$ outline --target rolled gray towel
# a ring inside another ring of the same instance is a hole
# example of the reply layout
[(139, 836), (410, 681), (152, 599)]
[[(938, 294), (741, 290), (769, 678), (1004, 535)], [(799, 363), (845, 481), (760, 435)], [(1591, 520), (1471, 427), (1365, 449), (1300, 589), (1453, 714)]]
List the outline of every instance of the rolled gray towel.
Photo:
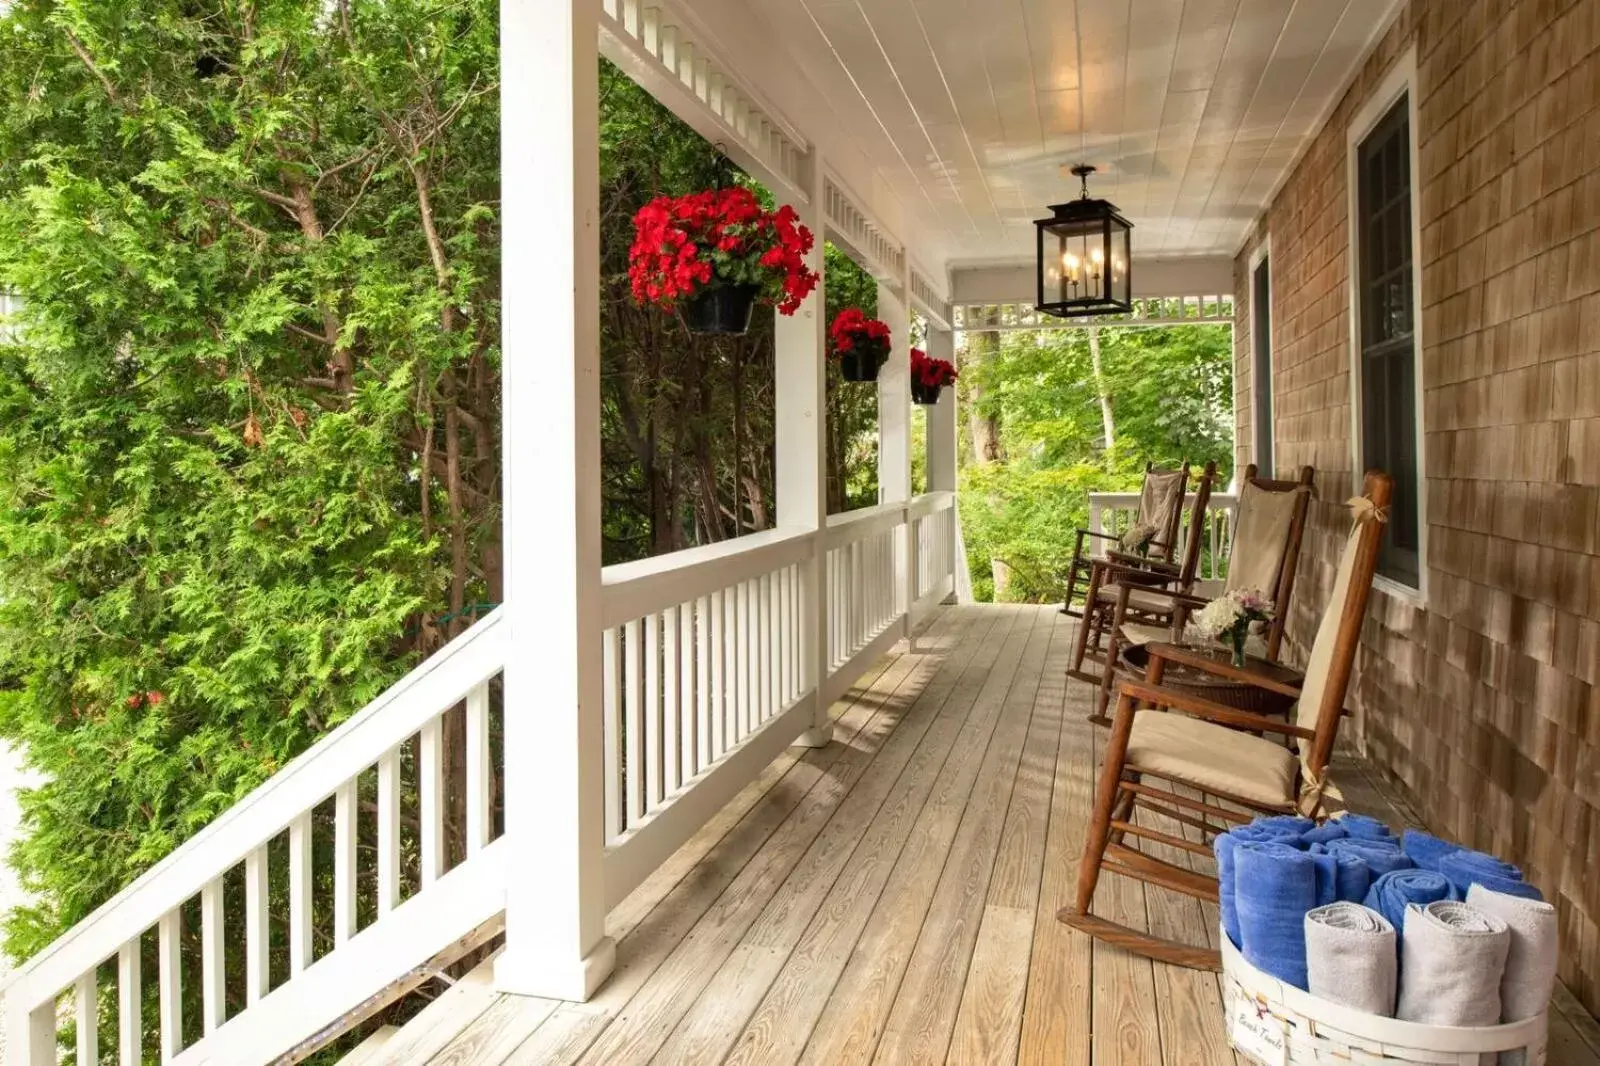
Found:
[(1312, 994), (1346, 1006), (1385, 1017), (1393, 1017), (1398, 973), (1395, 928), (1382, 914), (1353, 902), (1337, 902), (1306, 912), (1305, 929), (1309, 990)]
[(1407, 908), (1404, 921), (1404, 962), (1400, 973), (1397, 1018), (1437, 1026), (1493, 1026), (1500, 1022), (1501, 1006), (1500, 988), (1510, 944), (1510, 929), (1504, 920), (1457, 901), (1437, 901), (1422, 907), (1413, 904)]
[[(1502, 1022), (1514, 1022), (1536, 1016), (1547, 1011), (1556, 978), (1559, 954), (1556, 909), (1549, 903), (1494, 891), (1473, 883), (1467, 894), (1467, 904), (1505, 921), (1511, 935), (1505, 970), (1500, 986)], [(1519, 1051), (1502, 1052), (1499, 1058), (1501, 1066), (1524, 1066), (1526, 1053)]]

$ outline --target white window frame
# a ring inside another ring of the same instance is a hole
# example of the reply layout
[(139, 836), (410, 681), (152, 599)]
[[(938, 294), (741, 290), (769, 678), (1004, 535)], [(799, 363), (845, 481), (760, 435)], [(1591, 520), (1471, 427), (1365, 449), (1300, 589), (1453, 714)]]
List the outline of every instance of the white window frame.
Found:
[(1424, 332), (1423, 327), (1420, 196), (1419, 127), (1416, 48), (1413, 44), (1396, 62), (1347, 126), (1347, 287), (1349, 295), (1349, 344), (1352, 476), (1354, 492), (1361, 492), (1365, 473), (1361, 374), (1359, 264), (1359, 145), (1404, 95), (1407, 100), (1409, 129), (1408, 146), (1411, 183), (1412, 278), (1415, 429), (1417, 463), (1418, 587), (1414, 588), (1382, 574), (1374, 575), (1375, 587), (1423, 607), (1429, 602), (1429, 584), (1426, 433), (1425, 428)]
[[(1252, 423), (1251, 453), (1253, 462), (1260, 466), (1263, 427), (1272, 455), (1272, 466), (1276, 467), (1278, 455), (1276, 435), (1276, 372), (1275, 317), (1272, 310), (1271, 299), (1274, 288), (1271, 262), (1271, 236), (1269, 232), (1256, 246), (1249, 258), (1246, 282), (1249, 294), (1250, 322), (1251, 419)], [(1258, 400), (1260, 356), (1259, 332), (1256, 328), (1255, 284), (1256, 272), (1264, 259), (1269, 261), (1267, 316), (1267, 357), (1270, 394), (1268, 398), (1268, 415), (1265, 428), (1260, 424)], [(1269, 478), (1275, 477), (1274, 468), (1259, 470), (1260, 475)]]

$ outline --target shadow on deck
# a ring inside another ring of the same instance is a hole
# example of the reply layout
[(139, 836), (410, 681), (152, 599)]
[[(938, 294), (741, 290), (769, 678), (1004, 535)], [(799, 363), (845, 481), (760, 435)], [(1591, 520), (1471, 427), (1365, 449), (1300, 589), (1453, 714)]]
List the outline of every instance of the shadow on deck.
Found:
[[(1234, 1062), (1223, 1033), (1218, 976), (1151, 963), (1068, 930), (1053, 918), (1073, 885), (1101, 734), (1085, 721), (1088, 687), (1064, 679), (1073, 623), (1049, 607), (979, 605), (942, 610), (910, 650), (884, 658), (835, 708), (837, 741), (825, 749), (787, 751), (609, 917), (608, 932), (618, 943), (617, 969), (593, 1001), (583, 1005), (496, 997), (485, 968), (456, 985), (390, 1041), (372, 1063), (501, 1066), (508, 1064), (839, 1064), (856, 1063), (1205, 1064)], [(1107, 873), (1095, 899), (1099, 914), (1197, 944), (1218, 934), (1215, 907)], [(1552, 1013), (1550, 1064), (1600, 1064), (1600, 1030), (1563, 990)], [(1417, 822), (1358, 761), (1345, 757), (1334, 773), (1351, 807), (1401, 823)]]

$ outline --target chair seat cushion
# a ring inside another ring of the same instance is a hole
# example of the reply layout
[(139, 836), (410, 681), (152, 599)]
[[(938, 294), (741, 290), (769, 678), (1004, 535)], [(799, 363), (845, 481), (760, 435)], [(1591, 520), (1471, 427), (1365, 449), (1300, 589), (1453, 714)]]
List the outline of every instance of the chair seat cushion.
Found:
[[(1156, 590), (1141, 588), (1135, 585), (1131, 587), (1128, 602), (1130, 609), (1152, 614), (1172, 615), (1174, 608), (1172, 599)], [(1119, 598), (1122, 585), (1118, 583), (1110, 583), (1100, 587), (1098, 594), (1099, 601), (1109, 605), (1115, 605)]]
[(1127, 767), (1186, 783), (1205, 791), (1224, 793), (1274, 807), (1294, 802), (1297, 759), (1291, 750), (1274, 741), (1176, 712), (1143, 710), (1136, 712), (1126, 757)]

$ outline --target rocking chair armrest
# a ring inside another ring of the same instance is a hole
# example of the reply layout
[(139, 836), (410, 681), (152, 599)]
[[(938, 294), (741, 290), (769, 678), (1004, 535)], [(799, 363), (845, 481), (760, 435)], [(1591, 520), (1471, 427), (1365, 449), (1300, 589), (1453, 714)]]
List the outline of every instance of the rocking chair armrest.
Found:
[(1235, 729), (1275, 733), (1311, 740), (1316, 736), (1313, 731), (1294, 724), (1215, 703), (1187, 692), (1134, 680), (1122, 680), (1118, 687), (1119, 702), (1116, 714), (1133, 713), (1137, 703), (1141, 701), (1164, 707)]
[(1170, 575), (1177, 577), (1181, 572), (1181, 567), (1163, 560), (1145, 557), (1122, 552), (1113, 549), (1107, 551), (1105, 558), (1110, 561), (1116, 562), (1127, 566)]
[(1079, 528), (1076, 532), (1080, 537), (1094, 537), (1106, 540), (1120, 541), (1121, 534), (1110, 533), (1087, 529)]
[(1163, 586), (1177, 580), (1176, 576), (1170, 576), (1141, 567), (1125, 564), (1109, 558), (1100, 558), (1093, 561), (1093, 569), (1099, 572), (1102, 585), (1109, 581), (1114, 581), (1124, 577), (1143, 590), (1167, 593)]
[(1232, 663), (1211, 657), (1197, 654), (1185, 647), (1168, 643), (1155, 643), (1147, 645), (1147, 651), (1152, 659), (1158, 658), (1181, 665), (1218, 677), (1251, 685), (1258, 688), (1291, 698), (1297, 698), (1300, 694), (1299, 686), (1265, 676), (1248, 668), (1235, 667)]

